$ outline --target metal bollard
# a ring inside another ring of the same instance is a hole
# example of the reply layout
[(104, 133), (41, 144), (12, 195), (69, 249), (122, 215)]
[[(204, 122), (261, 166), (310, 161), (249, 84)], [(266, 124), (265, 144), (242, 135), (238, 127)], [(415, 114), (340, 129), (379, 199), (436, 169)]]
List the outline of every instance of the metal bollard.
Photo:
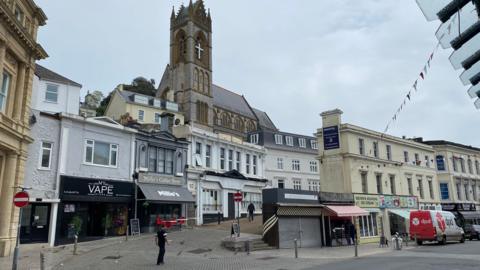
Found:
[(41, 270), (45, 270), (45, 255), (42, 251), (40, 254), (40, 268)]
[(245, 243), (245, 250), (247, 253), (248, 256), (250, 253), (251, 245), (251, 241), (247, 240)]
[(294, 239), (294, 244), (295, 258), (298, 258), (298, 250), (297, 239)]
[(127, 228), (125, 236), (125, 241), (128, 241), (129, 227), (127, 224)]
[(78, 237), (77, 235), (74, 235), (74, 242), (73, 255), (77, 255), (77, 251)]

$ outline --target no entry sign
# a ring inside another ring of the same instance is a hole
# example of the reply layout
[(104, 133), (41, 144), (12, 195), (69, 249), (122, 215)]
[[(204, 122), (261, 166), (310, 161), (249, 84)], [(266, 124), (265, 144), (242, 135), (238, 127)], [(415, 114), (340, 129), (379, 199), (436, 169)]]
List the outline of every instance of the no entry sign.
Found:
[(22, 192), (24, 191), (16, 193), (13, 199), (13, 202), (16, 207), (23, 207), (28, 205), (29, 201), (29, 196), (27, 192)]
[(238, 192), (234, 194), (234, 201), (239, 202), (241, 202), (243, 198), (242, 194), (239, 192)]

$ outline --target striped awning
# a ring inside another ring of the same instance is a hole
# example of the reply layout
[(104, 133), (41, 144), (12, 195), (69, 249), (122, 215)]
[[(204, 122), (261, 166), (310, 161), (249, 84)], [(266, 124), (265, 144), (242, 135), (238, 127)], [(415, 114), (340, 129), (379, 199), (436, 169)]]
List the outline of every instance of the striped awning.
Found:
[(322, 212), (320, 207), (279, 207), (277, 211), (277, 215), (280, 216), (321, 216)]

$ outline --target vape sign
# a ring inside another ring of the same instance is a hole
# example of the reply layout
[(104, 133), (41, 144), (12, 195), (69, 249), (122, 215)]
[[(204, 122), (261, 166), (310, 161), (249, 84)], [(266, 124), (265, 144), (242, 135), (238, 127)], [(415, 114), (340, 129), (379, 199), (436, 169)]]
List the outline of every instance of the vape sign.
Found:
[(104, 181), (97, 181), (99, 182), (90, 183), (88, 184), (88, 188), (89, 192), (88, 195), (93, 196), (109, 196), (109, 197), (114, 195), (113, 191), (115, 186)]
[(123, 200), (125, 201), (130, 200), (133, 195), (133, 183), (125, 181), (118, 181), (97, 179), (73, 177), (71, 176), (61, 176), (61, 199), (68, 201), (91, 201), (100, 200), (104, 201)]

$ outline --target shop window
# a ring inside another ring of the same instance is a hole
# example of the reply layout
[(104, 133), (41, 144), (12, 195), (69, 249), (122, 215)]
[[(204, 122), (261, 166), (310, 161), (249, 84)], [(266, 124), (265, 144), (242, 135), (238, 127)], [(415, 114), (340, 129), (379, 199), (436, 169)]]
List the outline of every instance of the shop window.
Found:
[(113, 167), (117, 167), (117, 162), (118, 144), (111, 144), (103, 142), (92, 140), (85, 140), (85, 158), (84, 162), (87, 164), (98, 165)]
[(43, 169), (50, 169), (51, 163), (51, 156), (52, 152), (53, 144), (49, 142), (42, 142), (41, 148), (40, 159), (40, 168)]
[(369, 213), (371, 214), (367, 216), (363, 216), (359, 217), (359, 224), (360, 236), (363, 237), (371, 237), (378, 236), (377, 219), (377, 214), (375, 213)]
[(450, 199), (449, 194), (449, 190), (448, 183), (440, 183), (440, 187), (441, 199), (444, 200), (448, 200)]

